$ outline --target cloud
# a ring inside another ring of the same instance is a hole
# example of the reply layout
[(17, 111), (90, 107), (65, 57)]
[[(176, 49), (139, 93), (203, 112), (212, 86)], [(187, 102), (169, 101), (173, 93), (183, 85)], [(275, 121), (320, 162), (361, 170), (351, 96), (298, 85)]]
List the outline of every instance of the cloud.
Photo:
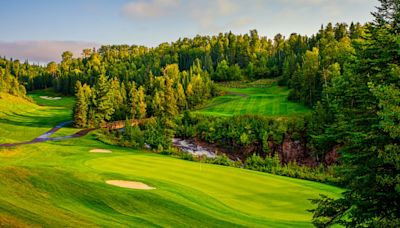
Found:
[(71, 51), (75, 57), (80, 57), (83, 49), (88, 48), (99, 47), (100, 45), (96, 43), (87, 42), (71, 41), (47, 41), (44, 40), (40, 41), (24, 41), (8, 42), (0, 41), (0, 56), (5, 56), (8, 58), (19, 59), (22, 61), (28, 60), (30, 62), (36, 63), (45, 64), (51, 61), (61, 61), (61, 54), (65, 51)]
[[(172, 30), (177, 26), (190, 26), (190, 29), (202, 34), (207, 34), (228, 31), (235, 31), (244, 32), (247, 27), (272, 30), (278, 28), (279, 32), (287, 28), (298, 30), (299, 26), (303, 28), (306, 24), (311, 24), (310, 28), (314, 31), (315, 24), (325, 23), (328, 21), (338, 22), (347, 21), (347, 18), (352, 18), (355, 13), (348, 12), (349, 8), (360, 7), (365, 0), (337, 0), (333, 1), (327, 0), (253, 0), (249, 1), (237, 0), (148, 0), (133, 0), (122, 7), (121, 12), (124, 17), (139, 23), (142, 25), (149, 24), (150, 28), (160, 24), (173, 26)], [(352, 15), (344, 18), (345, 14)]]
[(168, 15), (171, 10), (179, 6), (180, 0), (150, 0), (148, 1), (144, 0), (141, 0), (137, 1), (131, 2), (123, 6), (122, 10), (122, 14), (127, 17), (130, 18), (152, 18), (164, 16)]
[(217, 0), (216, 3), (217, 5), (216, 10), (219, 12), (216, 12), (223, 15), (227, 15), (235, 13), (238, 9), (239, 8), (237, 4), (231, 0)]
[(122, 7), (121, 12), (124, 17), (135, 21), (140, 20), (145, 23), (149, 20), (175, 20), (175, 22), (188, 21), (194, 22), (200, 32), (207, 32), (211, 31), (214, 32), (228, 25), (233, 26), (239, 24), (237, 23), (228, 22), (224, 19), (231, 17), (240, 10), (240, 0), (205, 0), (201, 1), (193, 0), (151, 0), (147, 1), (143, 0), (137, 0), (126, 4)]
[(243, 27), (249, 25), (253, 22), (253, 19), (249, 17), (242, 17), (238, 18), (232, 21), (231, 24), (232, 27), (236, 27), (238, 28)]
[(287, 2), (298, 4), (300, 4), (305, 5), (303, 4), (310, 5), (319, 5), (328, 1), (329, 0), (291, 0)]

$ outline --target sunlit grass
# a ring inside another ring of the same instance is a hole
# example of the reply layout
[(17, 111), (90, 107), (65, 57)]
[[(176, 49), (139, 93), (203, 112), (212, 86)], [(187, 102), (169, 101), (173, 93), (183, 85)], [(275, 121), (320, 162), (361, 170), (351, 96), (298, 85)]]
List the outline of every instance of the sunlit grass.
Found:
[(224, 88), (224, 90), (228, 92), (226, 95), (215, 98), (208, 104), (203, 109), (195, 111), (197, 113), (220, 116), (228, 116), (248, 114), (252, 114), (268, 116), (291, 116), (300, 115), (308, 112), (311, 110), (302, 104), (289, 101), (287, 98), (290, 91), (286, 88), (277, 86), (273, 86), (268, 88)]
[[(148, 152), (106, 145), (94, 138), (96, 134), (92, 133), (82, 138), (47, 142), (11, 148), (0, 148), (0, 224), (15, 226), (33, 225), (49, 227), (69, 226), (74, 227), (126, 227), (130, 226), (143, 227), (153, 226), (182, 227), (233, 227), (237, 226), (256, 227), (311, 227), (311, 214), (305, 210), (313, 208), (309, 200), (323, 194), (335, 197), (339, 195), (340, 189), (323, 184), (283, 177), (247, 170), (186, 161)], [(38, 136), (57, 124), (70, 118), (71, 111), (65, 108), (41, 107), (29, 104), (23, 104), (9, 108), (8, 112), (16, 114), (0, 116), (0, 136), (9, 141), (13, 141)], [(156, 188), (149, 191), (126, 189), (105, 184), (108, 179), (140, 181)], [(108, 154), (98, 154), (88, 152), (93, 148), (107, 149), (113, 152)], [(58, 134), (68, 134), (77, 129), (66, 128)], [(34, 108), (26, 113), (20, 111), (28, 107)], [(1, 99), (0, 104), (4, 106), (5, 99)]]

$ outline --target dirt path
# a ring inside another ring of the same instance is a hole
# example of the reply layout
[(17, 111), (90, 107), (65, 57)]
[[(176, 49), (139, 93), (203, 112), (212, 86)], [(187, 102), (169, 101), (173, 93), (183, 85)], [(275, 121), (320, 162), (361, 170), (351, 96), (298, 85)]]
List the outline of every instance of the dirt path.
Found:
[(58, 125), (42, 135), (41, 135), (38, 137), (33, 140), (46, 140), (53, 134), (63, 127), (73, 122), (74, 121), (66, 121), (68, 122), (64, 122)]
[(93, 128), (81, 130), (71, 135), (57, 137), (51, 138), (50, 136), (52, 135), (60, 129), (65, 126), (73, 122), (74, 121), (68, 121), (60, 124), (53, 128), (47, 132), (30, 141), (28, 141), (13, 143), (0, 144), (0, 147), (12, 147), (22, 145), (33, 144), (48, 141), (63, 140), (68, 139), (81, 137), (86, 135), (90, 132), (96, 129), (97, 128)]
[[(29, 144), (33, 144), (48, 141), (62, 140), (74, 138), (82, 137), (86, 135), (92, 131), (98, 129), (96, 128), (84, 129), (77, 132), (71, 135), (55, 137), (51, 138), (50, 136), (52, 135), (60, 129), (73, 122), (72, 119), (71, 121), (67, 121), (60, 124), (51, 129), (45, 133), (30, 141), (11, 143), (0, 144), (0, 147), (10, 147)], [(115, 122), (107, 123), (99, 128), (119, 129), (124, 127), (126, 121), (116, 121)], [(137, 120), (132, 119), (130, 121), (132, 125), (135, 125), (148, 120), (149, 119)]]

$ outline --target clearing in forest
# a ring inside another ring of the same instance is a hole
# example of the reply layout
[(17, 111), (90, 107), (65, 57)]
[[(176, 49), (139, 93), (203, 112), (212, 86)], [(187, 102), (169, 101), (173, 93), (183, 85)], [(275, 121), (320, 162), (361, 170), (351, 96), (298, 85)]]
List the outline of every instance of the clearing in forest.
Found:
[(229, 88), (223, 87), (222, 89), (227, 93), (223, 96), (217, 97), (212, 100), (202, 109), (195, 111), (197, 113), (209, 115), (226, 116), (240, 115), (249, 114), (271, 116), (277, 117), (294, 116), (303, 114), (309, 112), (309, 108), (299, 103), (293, 102), (288, 100), (288, 95), (290, 90), (285, 87), (281, 87), (273, 84), (272, 86), (264, 88), (256, 88), (252, 87), (246, 88)]

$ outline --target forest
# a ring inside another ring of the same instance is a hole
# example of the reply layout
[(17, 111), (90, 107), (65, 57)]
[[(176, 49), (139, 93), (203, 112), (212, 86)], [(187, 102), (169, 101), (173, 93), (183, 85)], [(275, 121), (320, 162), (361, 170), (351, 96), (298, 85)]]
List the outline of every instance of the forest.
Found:
[[(28, 99), (26, 92), (50, 88), (64, 95), (75, 96), (73, 115), (74, 126), (78, 128), (94, 128), (113, 121), (127, 121), (125, 131), (105, 130), (98, 133), (98, 138), (107, 143), (140, 149), (147, 147), (159, 153), (170, 154), (177, 153), (172, 146), (172, 138), (194, 139), (200, 142), (218, 147), (224, 153), (224, 157), (205, 161), (209, 163), (231, 166), (328, 183), (340, 186), (345, 189), (341, 198), (335, 199), (322, 195), (313, 201), (315, 208), (310, 210), (313, 214), (313, 224), (318, 227), (325, 227), (337, 224), (349, 227), (400, 227), (400, 4), (399, 0), (380, 0), (381, 4), (373, 14), (374, 20), (366, 24), (354, 23), (329, 23), (312, 36), (305, 36), (293, 33), (288, 37), (278, 34), (272, 39), (260, 36), (256, 30), (251, 30), (248, 34), (236, 35), (231, 32), (210, 36), (197, 36), (193, 38), (184, 38), (152, 48), (133, 45), (105, 45), (97, 49), (84, 49), (81, 56), (75, 57), (68, 51), (63, 52), (61, 63), (51, 62), (45, 66), (33, 65), (4, 57), (0, 59), (0, 92)], [(265, 79), (272, 80), (274, 85), (289, 88), (288, 100), (307, 106), (311, 111), (297, 116), (270, 117), (259, 115), (207, 116), (194, 112), (204, 107), (214, 98), (230, 93), (221, 88), (230, 83), (244, 84)], [(297, 155), (283, 155), (284, 145), (297, 145)], [(143, 124), (133, 127), (128, 126), (131, 119), (144, 120)], [(189, 160), (203, 159), (183, 157)]]

